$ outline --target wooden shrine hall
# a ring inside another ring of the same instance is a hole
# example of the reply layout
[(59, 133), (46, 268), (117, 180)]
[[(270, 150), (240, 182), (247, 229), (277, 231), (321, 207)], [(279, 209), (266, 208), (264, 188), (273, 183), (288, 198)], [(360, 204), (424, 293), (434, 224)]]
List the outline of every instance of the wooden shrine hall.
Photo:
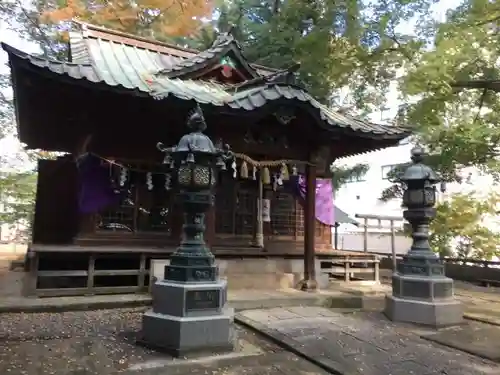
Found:
[[(253, 64), (247, 61), (237, 41), (230, 34), (221, 34), (208, 50), (197, 51), (142, 38), (75, 21), (69, 40), (67, 61), (54, 61), (25, 53), (5, 44), (1, 44), (9, 56), (20, 140), (30, 148), (61, 153), (58, 158), (39, 161), (37, 194), (30, 255), (29, 275), (25, 282), (25, 294), (38, 296), (133, 292), (146, 291), (153, 275), (152, 259), (167, 259), (178, 243), (182, 224), (182, 216), (156, 144), (175, 145), (187, 131), (184, 124), (187, 115), (197, 103), (201, 106), (208, 124), (207, 135), (230, 145), (237, 157), (236, 162), (219, 176), (215, 205), (207, 216), (205, 237), (219, 262), (227, 262), (220, 271), (227, 274), (230, 287), (259, 287), (256, 283), (274, 282), (277, 273), (286, 273), (285, 259), (298, 259), (300, 267), (289, 272), (304, 274), (306, 280), (315, 278), (315, 254), (332, 252), (333, 201), (329, 167), (335, 159), (393, 145), (410, 134), (407, 129), (370, 123), (333, 111), (314, 99), (295, 78), (294, 69), (278, 70)], [(252, 272), (252, 279), (244, 282), (241, 276)]]

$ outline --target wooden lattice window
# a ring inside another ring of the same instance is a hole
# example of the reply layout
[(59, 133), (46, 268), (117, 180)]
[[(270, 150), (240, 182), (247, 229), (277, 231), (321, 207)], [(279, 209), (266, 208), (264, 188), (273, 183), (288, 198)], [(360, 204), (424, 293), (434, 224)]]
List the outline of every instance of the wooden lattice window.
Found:
[(237, 235), (253, 235), (255, 230), (256, 222), (257, 193), (256, 189), (248, 186), (240, 186), (237, 191), (237, 196), (235, 208), (235, 219), (236, 225), (235, 230)]
[[(171, 233), (173, 197), (172, 190), (166, 190), (165, 185), (165, 176), (161, 174), (152, 174), (152, 188), (148, 188), (146, 173), (138, 172), (131, 172), (130, 177), (130, 182), (121, 192), (118, 204), (104, 210), (98, 215), (97, 226), (98, 231), (131, 233), (142, 232), (151, 232), (167, 234)], [(116, 174), (117, 170), (112, 172)]]
[(296, 211), (296, 200), (293, 194), (283, 191), (278, 191), (273, 193), (271, 203), (270, 216), (271, 214), (271, 224), (273, 235), (284, 236), (295, 236), (297, 228)]
[(218, 185), (215, 203), (215, 232), (219, 234), (234, 234), (235, 232), (234, 207), (235, 197), (236, 192), (234, 183), (231, 183), (230, 179), (222, 178)]
[(239, 181), (232, 178), (223, 178), (219, 184), (216, 197), (215, 216), (215, 230), (218, 234), (241, 235), (253, 235), (255, 230), (256, 221), (257, 191), (257, 183), (254, 181), (243, 180)]

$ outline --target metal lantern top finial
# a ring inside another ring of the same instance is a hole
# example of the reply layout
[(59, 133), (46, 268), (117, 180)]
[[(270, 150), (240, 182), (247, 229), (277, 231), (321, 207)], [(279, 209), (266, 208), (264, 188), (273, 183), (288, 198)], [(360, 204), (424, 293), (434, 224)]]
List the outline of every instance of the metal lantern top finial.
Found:
[(198, 103), (195, 108), (188, 114), (188, 117), (186, 123), (187, 127), (193, 132), (201, 132), (205, 131), (207, 127), (205, 119), (201, 108)]
[(423, 160), (424, 155), (424, 151), (422, 147), (416, 146), (411, 151), (411, 159), (413, 163), (421, 163)]
[[(184, 135), (179, 142), (176, 148), (176, 152), (187, 152), (192, 153), (192, 152), (216, 154), (217, 150), (208, 136), (203, 133), (207, 127), (203, 112), (198, 103), (195, 108), (189, 112), (186, 122), (187, 127), (192, 131), (188, 134)], [(191, 156), (189, 160), (193, 160)]]
[(424, 158), (425, 153), (423, 149), (417, 146), (411, 150), (411, 159), (413, 163), (406, 169), (400, 179), (403, 183), (422, 181), (427, 181), (432, 184), (439, 182), (440, 180), (434, 171), (428, 166), (422, 163)]
[(189, 113), (186, 120), (186, 124), (190, 131), (181, 138), (177, 145), (170, 147), (166, 147), (161, 143), (157, 144), (157, 149), (166, 154), (163, 164), (169, 164), (171, 169), (174, 169), (185, 163), (194, 164), (209, 164), (213, 161), (214, 165), (225, 170), (225, 163), (234, 159), (234, 155), (230, 150), (228, 145), (216, 147), (208, 136), (202, 132), (207, 128), (203, 112), (198, 103)]

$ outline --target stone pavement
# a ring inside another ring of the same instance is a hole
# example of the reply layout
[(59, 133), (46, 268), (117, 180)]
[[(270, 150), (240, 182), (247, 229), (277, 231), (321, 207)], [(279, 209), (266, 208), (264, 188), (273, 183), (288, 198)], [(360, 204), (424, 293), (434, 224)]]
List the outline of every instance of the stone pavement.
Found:
[(456, 287), (455, 292), (456, 297), (465, 305), (465, 318), (500, 326), (500, 288), (492, 287), (486, 288), (462, 282), (455, 282)]
[(140, 329), (143, 308), (79, 312), (23, 314), (4, 314), (0, 320), (0, 375), (110, 375), (119, 373), (129, 375), (189, 375), (193, 374), (214, 375), (328, 375), (324, 370), (240, 327), (236, 327), (238, 342), (236, 350), (231, 354), (191, 359), (174, 359), (167, 355), (146, 349), (135, 344), (135, 339)]
[(470, 323), (465, 326), (450, 327), (439, 331), (424, 335), (422, 337), (440, 344), (455, 348), (468, 353), (500, 363), (500, 329), (493, 327), (487, 324)]
[(500, 365), (423, 339), (419, 335), (432, 333), (422, 329), (417, 332), (413, 326), (397, 324), (387, 321), (380, 313), (361, 312), (344, 314), (320, 307), (292, 307), (238, 312), (235, 321), (257, 330), (299, 355), (307, 358), (324, 369), (334, 374), (351, 375), (365, 374), (374, 375), (433, 375), (437, 374), (458, 375), (499, 375)]

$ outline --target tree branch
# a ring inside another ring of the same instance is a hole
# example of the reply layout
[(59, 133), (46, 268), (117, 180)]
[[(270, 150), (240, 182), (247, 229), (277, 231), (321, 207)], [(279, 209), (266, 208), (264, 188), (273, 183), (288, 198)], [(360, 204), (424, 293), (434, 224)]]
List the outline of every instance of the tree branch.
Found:
[(476, 123), (480, 115), (481, 110), (484, 104), (488, 90), (486, 87), (485, 89), (484, 89), (479, 102), (479, 105), (477, 113), (473, 121), (475, 123)]
[[(40, 34), (41, 38), (45, 41), (46, 45), (51, 51), (54, 55), (57, 55), (57, 53), (53, 48), (50, 40), (44, 31), (40, 26), (38, 22), (35, 22), (32, 18), (24, 8), (20, 0), (16, 0), (16, 2), (21, 11), (28, 21), (37, 29)], [(43, 50), (45, 58), (48, 58), (47, 51), (43, 47)]]

